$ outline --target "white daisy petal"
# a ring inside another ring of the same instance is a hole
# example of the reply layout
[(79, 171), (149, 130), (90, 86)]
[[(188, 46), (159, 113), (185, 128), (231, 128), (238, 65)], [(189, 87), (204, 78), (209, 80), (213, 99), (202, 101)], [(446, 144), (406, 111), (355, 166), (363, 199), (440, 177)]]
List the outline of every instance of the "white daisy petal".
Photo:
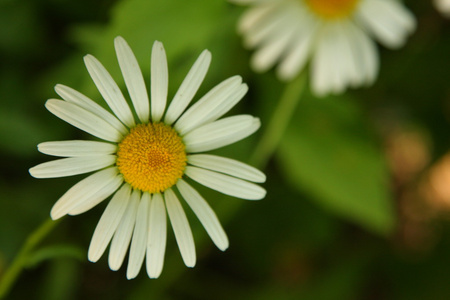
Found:
[(150, 209), (149, 225), (147, 249), (147, 257), (146, 264), (148, 276), (151, 278), (158, 278), (161, 273), (163, 267), (166, 244), (166, 233), (167, 229), (166, 220), (166, 212), (163, 200), (161, 194), (154, 194), (151, 202)]
[(372, 84), (375, 80), (378, 74), (379, 70), (379, 64), (380, 66), (378, 51), (376, 47), (375, 42), (368, 37), (368, 36), (361, 32), (360, 34), (355, 34), (355, 40), (358, 38), (359, 42), (354, 44), (360, 46), (361, 55), (363, 56), (362, 60), (363, 60), (366, 67), (367, 84)]
[(97, 88), (101, 94), (108, 105), (114, 113), (123, 123), (129, 127), (135, 126), (135, 123), (133, 115), (119, 87), (109, 73), (103, 66), (94, 56), (90, 55), (86, 55), (84, 59), (86, 67)]
[(110, 248), (108, 260), (109, 264), (111, 270), (118, 270), (122, 264), (129, 246), (138, 210), (140, 196), (138, 191), (134, 190), (132, 193), (128, 203), (128, 205), (117, 229), (112, 240)]
[(260, 127), (260, 123), (259, 119), (248, 115), (238, 115), (219, 120), (202, 126), (190, 132), (182, 138), (186, 146), (186, 151), (191, 153), (207, 151), (219, 148), (236, 142), (252, 134)]
[(191, 101), (201, 84), (208, 70), (211, 60), (211, 54), (208, 50), (204, 50), (199, 57), (192, 67), (179, 88), (170, 105), (166, 113), (165, 120), (164, 119), (165, 124), (169, 125), (173, 124), (176, 120), (182, 113)]
[(90, 134), (105, 140), (113, 142), (119, 142), (122, 138), (122, 134), (103, 119), (84, 109), (72, 103), (60, 100), (50, 99), (45, 104), (46, 108), (57, 117), (74, 126)]
[(80, 201), (76, 206), (69, 210), (68, 214), (73, 216), (81, 214), (91, 209), (104, 200), (117, 190), (121, 185), (123, 183), (123, 179), (121, 175), (117, 175), (108, 185), (104, 187), (100, 190), (93, 196), (89, 198), (84, 201)]
[(358, 15), (358, 20), (373, 33), (384, 46), (392, 48), (398, 48), (404, 45), (405, 42), (408, 35), (415, 30), (416, 25), (416, 21), (411, 12), (407, 10), (404, 6), (396, 1), (386, 1), (364, 0), (360, 5), (360, 9)]
[(125, 183), (115, 194), (106, 208), (95, 230), (89, 247), (88, 258), (91, 262), (95, 262), (99, 260), (112, 238), (123, 216), (128, 205), (131, 191), (131, 186)]
[(196, 256), (194, 240), (190, 226), (184, 211), (177, 197), (173, 191), (170, 188), (165, 191), (164, 196), (168, 213), (174, 232), (178, 246), (184, 262), (186, 266), (190, 267), (194, 267), (196, 262)]
[(220, 250), (224, 251), (228, 248), (229, 244), (228, 238), (219, 221), (216, 215), (209, 205), (195, 189), (191, 187), (188, 183), (181, 179), (179, 179), (176, 185), (183, 198), (184, 198), (202, 224), (214, 243)]
[(328, 48), (335, 50), (333, 51), (328, 50), (328, 59), (334, 62), (331, 71), (330, 92), (336, 94), (344, 92), (350, 83), (349, 76), (350, 72), (348, 71), (354, 69), (354, 61), (353, 56), (349, 53), (350, 49), (346, 41), (346, 32), (343, 27), (343, 22), (336, 22), (333, 27), (332, 25), (327, 28), (329, 29), (327, 38), (328, 42)]
[(90, 172), (98, 170), (109, 166), (114, 164), (116, 160), (116, 156), (110, 155), (105, 155), (101, 156), (86, 156), (66, 158), (56, 160), (48, 162), (42, 163), (30, 169), (29, 171), (32, 176), (36, 178), (52, 178), (69, 176), (81, 174)]
[(312, 63), (311, 82), (314, 93), (319, 96), (323, 96), (330, 92), (332, 88), (333, 84), (333, 77), (335, 68), (333, 58), (333, 54), (334, 48), (329, 44), (333, 42), (333, 36), (330, 40), (326, 38), (330, 36), (321, 36), (317, 43), (317, 47), (316, 51), (313, 56)]
[(258, 50), (254, 54), (251, 59), (250, 63), (253, 69), (257, 72), (264, 72), (271, 68), (280, 58), (284, 53), (293, 39), (296, 32), (296, 26), (288, 26), (288, 30), (283, 31), (273, 37), (265, 42), (263, 46)]
[(69, 87), (59, 84), (55, 86), (55, 90), (65, 101), (73, 103), (96, 115), (102, 119), (107, 122), (118, 131), (125, 136), (128, 132), (128, 129), (113, 115), (89, 98), (77, 91)]
[(248, 29), (248, 33), (244, 37), (244, 47), (253, 47), (261, 45), (265, 41), (270, 39), (282, 33), (285, 29), (286, 24), (290, 24), (289, 16), (291, 9), (290, 3), (285, 3), (288, 5), (279, 5), (271, 10), (270, 14), (265, 15), (258, 23), (258, 26), (254, 26)]
[(265, 197), (266, 193), (265, 189), (256, 184), (223, 174), (208, 170), (191, 166), (186, 167), (185, 175), (189, 177), (203, 185), (220, 192), (224, 194), (248, 200), (259, 200)]
[(351, 49), (350, 54), (355, 61), (356, 72), (353, 74), (352, 85), (356, 87), (361, 84), (365, 84), (367, 85), (372, 84), (376, 77), (378, 72), (378, 53), (374, 42), (360, 29), (352, 24), (347, 27), (347, 32), (348, 42)]
[(166, 106), (168, 90), (168, 70), (166, 54), (162, 43), (158, 41), (155, 41), (152, 49), (151, 62), (151, 114), (153, 122), (159, 122), (163, 115)]
[(219, 115), (223, 110), (232, 108), (240, 99), (236, 97), (232, 98), (232, 95), (244, 88), (246, 93), (246, 86), (244, 87), (241, 76), (234, 76), (222, 82), (216, 86), (185, 112), (180, 118), (175, 125), (175, 129), (182, 135), (201, 125), (216, 119), (220, 117), (223, 113)]
[(38, 145), (38, 150), (42, 153), (49, 155), (57, 156), (62, 157), (70, 157), (93, 156), (99, 156), (111, 154), (115, 153), (117, 150), (117, 146), (114, 144), (94, 141), (76, 140), (70, 140), (68, 141), (59, 141), (43, 142)]
[(239, 33), (244, 33), (248, 31), (253, 30), (253, 28), (258, 27), (262, 23), (278, 4), (274, 1), (272, 2), (268, 1), (263, 5), (258, 5), (251, 7), (246, 11), (244, 13), (240, 19), (237, 27)]
[(277, 70), (277, 75), (283, 80), (290, 80), (294, 78), (306, 64), (308, 58), (311, 52), (311, 48), (313, 44), (313, 37), (317, 30), (317, 26), (307, 26), (310, 27), (309, 33), (306, 33), (296, 37), (292, 43), (291, 47), (282, 61), (281, 61)]
[(222, 173), (239, 178), (250, 181), (257, 182), (265, 182), (266, 178), (265, 174), (257, 169), (251, 166), (233, 159), (207, 154), (197, 154), (193, 155), (188, 155), (188, 163), (195, 166)]
[(51, 216), (54, 220), (62, 217), (78, 205), (87, 201), (98, 200), (102, 201), (103, 200), (110, 195), (119, 187), (115, 184), (119, 176), (117, 175), (118, 171), (114, 166), (97, 172), (82, 180), (71, 188), (56, 202), (51, 211)]
[(146, 87), (142, 73), (135, 56), (128, 44), (122, 37), (118, 36), (114, 41), (117, 56), (121, 71), (137, 115), (142, 124), (148, 122), (150, 117), (149, 108), (149, 101)]
[(334, 93), (342, 93), (351, 83), (356, 81), (359, 86), (365, 73), (358, 73), (355, 58), (356, 55), (351, 52), (352, 51), (351, 44), (349, 40), (351, 29), (348, 27), (352, 26), (350, 22), (341, 21), (343, 22), (336, 22), (336, 26), (333, 26), (333, 35), (335, 39), (334, 54), (333, 60), (335, 61), (336, 69), (334, 84)]
[(148, 232), (148, 221), (150, 202), (150, 194), (145, 191), (142, 196), (138, 209), (130, 250), (127, 272), (127, 279), (131, 279), (135, 278), (138, 274), (142, 266), (144, 259), (146, 251)]

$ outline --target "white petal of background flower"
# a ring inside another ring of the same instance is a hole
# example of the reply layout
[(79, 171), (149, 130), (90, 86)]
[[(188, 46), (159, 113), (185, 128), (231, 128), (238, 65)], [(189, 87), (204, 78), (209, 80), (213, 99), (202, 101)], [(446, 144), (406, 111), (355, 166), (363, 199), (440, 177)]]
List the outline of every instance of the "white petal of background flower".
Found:
[[(51, 217), (55, 220), (67, 214), (71, 210), (82, 203), (97, 195), (103, 188), (108, 187), (115, 182), (118, 175), (118, 171), (116, 167), (112, 167), (99, 171), (80, 181), (66, 192), (54, 205), (51, 211)], [(111, 195), (114, 191), (112, 185), (110, 193)]]
[(153, 122), (159, 122), (163, 116), (166, 105), (167, 100), (168, 86), (168, 70), (166, 54), (162, 43), (158, 41), (155, 41), (152, 49), (151, 60), (151, 114)]
[(140, 199), (138, 191), (133, 191), (132, 193), (126, 210), (115, 233), (111, 243), (108, 260), (109, 264), (111, 270), (117, 270), (121, 267), (130, 243), (138, 209)]
[(191, 166), (186, 167), (185, 175), (189, 177), (203, 185), (227, 195), (234, 196), (238, 198), (249, 200), (259, 200), (265, 197), (266, 191), (261, 187), (253, 183), (249, 182), (230, 176), (212, 171), (196, 167)]
[(88, 259), (93, 262), (98, 261), (103, 254), (106, 248), (110, 242), (115, 232), (119, 225), (128, 205), (131, 192), (131, 186), (125, 183), (115, 194), (109, 203), (101, 217), (95, 230), (89, 247), (88, 255)]
[(136, 221), (132, 238), (130, 249), (128, 265), (127, 270), (127, 279), (131, 279), (135, 278), (138, 274), (142, 266), (145, 257), (146, 251), (147, 242), (148, 234), (148, 221), (149, 217), (150, 201), (151, 197), (149, 193), (144, 192), (141, 198), (137, 213)]
[(337, 39), (337, 43), (335, 48), (336, 57), (341, 57), (335, 61), (337, 61), (336, 65), (338, 66), (337, 72), (338, 76), (337, 77), (341, 79), (341, 91), (345, 90), (347, 86), (356, 85), (361, 85), (365, 74), (365, 69), (358, 69), (357, 56), (360, 53), (353, 53), (352, 50), (354, 50), (353, 43), (354, 42), (353, 37), (352, 23), (347, 21), (343, 21), (336, 24), (336, 29), (334, 33)]
[(109, 73), (104, 67), (94, 56), (90, 55), (86, 55), (84, 58), (85, 64), (88, 71), (97, 88), (101, 94), (108, 105), (117, 117), (126, 125), (131, 128), (135, 126), (135, 121), (132, 113), (120, 89), (114, 80)]
[[(293, 39), (292, 44), (288, 50), (287, 48), (287, 54), (282, 60), (278, 67), (277, 71), (277, 75), (283, 80), (289, 80), (293, 79), (306, 64), (311, 52), (314, 38), (318, 28), (317, 24), (308, 25), (307, 23), (307, 28), (310, 28), (310, 30), (301, 34), (297, 31), (297, 36)], [(304, 31), (303, 29), (300, 31)]]
[(161, 194), (154, 194), (151, 202), (149, 222), (149, 226), (147, 248), (147, 257), (146, 264), (147, 272), (150, 278), (158, 278), (163, 268), (167, 234), (166, 215), (166, 211)]
[(188, 155), (188, 163), (195, 166), (215, 171), (239, 178), (255, 182), (265, 182), (266, 178), (265, 174), (257, 169), (251, 166), (236, 160), (214, 155), (206, 154), (197, 154), (193, 155)]
[(355, 87), (362, 85), (369, 85), (373, 83), (378, 73), (378, 64), (379, 66), (377, 50), (375, 43), (358, 27), (349, 23), (347, 29), (347, 38), (349, 39), (350, 53), (355, 62), (356, 72), (351, 80), (351, 85)]
[(279, 5), (276, 1), (267, 1), (268, 3), (264, 5), (259, 5), (251, 7), (244, 12), (238, 23), (238, 32), (242, 34), (258, 26), (266, 17), (272, 13), (273, 9)]
[(348, 65), (352, 64), (351, 57), (347, 54), (348, 49), (345, 44), (345, 33), (340, 23), (333, 23), (323, 27), (321, 37), (318, 42), (316, 56), (319, 60), (321, 59), (324, 65), (322, 71), (326, 73), (317, 76), (323, 77), (328, 76), (325, 82), (323, 90), (317, 90), (316, 92), (320, 95), (324, 95), (328, 93), (333, 93), (335, 94), (343, 92), (348, 84)]
[(142, 124), (148, 122), (150, 118), (149, 101), (148, 95), (145, 83), (142, 73), (135, 56), (128, 44), (121, 36), (115, 38), (114, 42), (117, 56), (121, 71), (131, 99), (137, 115)]
[(331, 91), (335, 89), (334, 86), (334, 82), (333, 78), (335, 74), (335, 68), (333, 58), (334, 44), (332, 35), (330, 40), (323, 36), (322, 36), (320, 40), (318, 41), (316, 51), (313, 57), (312, 62), (312, 76), (311, 80), (312, 88), (315, 94), (319, 96), (323, 96)]
[(85, 156), (66, 158), (56, 160), (48, 162), (42, 163), (30, 169), (29, 171), (32, 176), (36, 178), (53, 178), (69, 176), (81, 174), (90, 172), (98, 170), (114, 164), (116, 160), (116, 156), (110, 155), (104, 155), (102, 156)]
[(208, 70), (211, 60), (211, 54), (208, 50), (204, 50), (191, 68), (187, 75), (183, 81), (169, 106), (164, 120), (165, 124), (170, 125), (174, 123), (183, 112), (192, 100), (197, 91), (204, 79)]
[(95, 141), (77, 140), (69, 140), (65, 141), (59, 141), (43, 142), (38, 145), (38, 150), (42, 153), (55, 156), (64, 157), (96, 156), (106, 155), (115, 153), (117, 150), (117, 145), (114, 144)]
[(50, 99), (45, 104), (46, 108), (54, 115), (72, 125), (92, 135), (111, 142), (119, 142), (122, 138), (122, 134), (103, 119), (84, 109), (74, 104), (62, 100)]
[[(287, 25), (287, 30), (280, 31), (279, 34), (273, 36), (268, 39), (254, 54), (251, 58), (250, 64), (256, 72), (264, 72), (274, 66), (277, 61), (281, 58), (284, 53), (289, 47), (289, 45), (297, 32), (295, 24)], [(287, 21), (294, 21), (290, 19)]]
[(229, 247), (229, 242), (227, 236), (220, 223), (215, 213), (209, 205), (195, 189), (191, 187), (188, 183), (181, 179), (179, 179), (176, 185), (180, 193), (185, 200), (191, 208), (211, 238), (214, 243), (220, 250), (224, 251)]
[(404, 45), (409, 34), (410, 34), (416, 29), (416, 22), (414, 16), (401, 4), (396, 1), (365, 0), (361, 2), (357, 16), (359, 21), (371, 31), (384, 46), (395, 49)]
[(188, 133), (188, 134), (182, 138), (186, 146), (186, 151), (191, 153), (207, 151), (219, 148), (236, 142), (252, 134), (260, 127), (260, 123), (259, 119), (249, 115), (238, 115), (236, 116), (228, 117), (202, 126)]
[(450, 16), (450, 0), (433, 0), (434, 5), (438, 11), (446, 17), (449, 18)]
[(128, 133), (128, 129), (113, 115), (98, 104), (89, 98), (77, 91), (69, 87), (59, 84), (55, 86), (55, 90), (65, 101), (70, 102), (77, 105), (94, 114), (102, 119), (108, 123), (123, 135), (125, 135)]
[(174, 232), (178, 246), (180, 250), (181, 255), (186, 266), (190, 267), (194, 267), (196, 262), (196, 256), (194, 240), (190, 226), (182, 206), (174, 192), (170, 188), (165, 191), (164, 196), (168, 213)]
[(291, 5), (280, 5), (270, 10), (271, 12), (261, 16), (259, 20), (253, 24), (253, 26), (249, 27), (247, 33), (244, 37), (244, 46), (250, 48), (258, 46), (266, 40), (274, 36), (278, 35), (281, 31), (285, 30), (285, 25), (289, 23), (290, 19), (286, 18), (289, 14), (291, 10)]

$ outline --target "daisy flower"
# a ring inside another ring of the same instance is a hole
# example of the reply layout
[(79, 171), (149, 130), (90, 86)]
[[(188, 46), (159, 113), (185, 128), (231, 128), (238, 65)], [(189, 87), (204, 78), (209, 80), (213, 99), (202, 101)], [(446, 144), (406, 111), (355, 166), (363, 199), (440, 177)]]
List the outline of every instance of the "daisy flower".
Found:
[(433, 2), (436, 9), (444, 16), (448, 18), (450, 18), (450, 0), (434, 0)]
[(231, 144), (253, 134), (260, 126), (259, 119), (249, 115), (239, 115), (221, 118), (225, 114), (243, 98), (249, 88), (238, 75), (220, 83), (187, 109), (205, 76), (211, 60), (211, 54), (208, 50), (203, 51), (188, 73), (169, 105), (167, 105), (168, 89), (168, 69), (165, 51), (161, 42), (156, 41), (153, 46), (151, 58), (151, 87), (150, 102), (143, 76), (131, 48), (121, 36), (114, 40), (119, 65), (135, 111), (131, 109), (120, 89), (108, 72), (96, 58), (90, 55), (84, 56), (84, 62), (91, 77), (113, 114), (82, 94), (64, 85), (56, 85), (55, 90), (63, 100), (51, 99), (46, 102), (46, 108), (57, 117), (103, 141), (78, 140), (45, 142), (38, 145), (38, 150), (43, 153), (64, 158), (40, 164), (30, 169), (30, 174), (37, 178), (55, 178), (96, 171), (73, 186), (56, 202), (51, 211), (51, 217), (56, 220), (67, 214), (77, 215), (87, 211), (112, 195), (110, 200), (95, 230), (88, 251), (89, 261), (97, 262), (109, 244), (109, 265), (112, 270), (119, 270), (129, 249), (127, 279), (136, 278), (146, 257), (147, 274), (152, 278), (157, 278), (162, 271), (166, 246), (167, 212), (184, 263), (190, 268), (196, 264), (195, 245), (190, 227), (179, 197), (183, 198), (202, 224), (216, 246), (223, 251), (228, 248), (228, 239), (216, 215), (208, 204), (186, 179), (190, 179), (224, 194), (250, 200), (262, 199), (267, 192), (254, 182), (261, 183), (265, 181), (265, 175), (257, 169), (235, 160), (214, 155), (201, 153)]
[(416, 24), (414, 16), (401, 4), (395, 0), (229, 0), (235, 3), (252, 5), (241, 18), (238, 27), (239, 33), (243, 35), (244, 45), (248, 48), (257, 48), (251, 59), (251, 66), (255, 71), (264, 72), (278, 63), (277, 74), (281, 80), (291, 80), (301, 72), (310, 60), (311, 84), (313, 92), (319, 96), (331, 93), (335, 94), (344, 92), (346, 88), (372, 84), (377, 76), (379, 66), (378, 55), (374, 39), (389, 48), (399, 48), (404, 44), (407, 36), (414, 31)]

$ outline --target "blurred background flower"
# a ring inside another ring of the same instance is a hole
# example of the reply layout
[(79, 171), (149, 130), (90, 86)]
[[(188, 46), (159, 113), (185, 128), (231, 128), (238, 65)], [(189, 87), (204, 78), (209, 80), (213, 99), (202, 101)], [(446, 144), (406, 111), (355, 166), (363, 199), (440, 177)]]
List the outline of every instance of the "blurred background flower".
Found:
[[(264, 186), (268, 192), (264, 201), (246, 202), (195, 185), (217, 214), (231, 241), (230, 247), (224, 254), (212, 244), (201, 224), (186, 210), (194, 236), (198, 256), (196, 268), (185, 268), (173, 236), (168, 237), (164, 272), (156, 281), (141, 276), (132, 281), (125, 280), (126, 270), (109, 271), (106, 257), (93, 264), (86, 260), (86, 249), (106, 202), (77, 218), (63, 218), (27, 260), (26, 268), (12, 288), (9, 299), (272, 299), (449, 299), (450, 293), (448, 288), (450, 255), (450, 212), (447, 205), (445, 182), (448, 166), (450, 115), (450, 23), (437, 12), (431, 1), (412, 0), (405, 3), (417, 20), (416, 31), (402, 48), (394, 52), (380, 46), (380, 72), (374, 84), (366, 89), (351, 90), (344, 95), (317, 98), (307, 93), (296, 110), (277, 151), (265, 170), (268, 179)], [(57, 97), (52, 87), (58, 82), (82, 91), (98, 103), (103, 105), (95, 86), (87, 76), (82, 61), (83, 54), (91, 53), (101, 60), (115, 78), (122, 78), (111, 41), (120, 34), (132, 45), (145, 79), (150, 79), (150, 50), (154, 39), (164, 43), (171, 72), (169, 98), (173, 96), (200, 52), (208, 48), (213, 54), (211, 66), (197, 95), (203, 95), (224, 78), (239, 74), (249, 86), (248, 95), (229, 114), (246, 113), (261, 117), (262, 130), (237, 144), (217, 150), (216, 154), (249, 161), (284, 88), (272, 70), (256, 75), (249, 67), (250, 52), (243, 48), (234, 27), (246, 9), (221, 0), (163, 1), (134, 0), (98, 1), (40, 0), (13, 0), (0, 3), (0, 52), (2, 59), (0, 70), (0, 147), (2, 158), (0, 189), (0, 278), (30, 234), (47, 218), (54, 203), (74, 182), (74, 177), (39, 181), (29, 176), (27, 169), (47, 159), (35, 149), (38, 143), (50, 140), (84, 139), (88, 136), (50, 115), (43, 105), (47, 99)], [(125, 91), (125, 83), (118, 79), (118, 85)]]
[(245, 47), (257, 49), (251, 59), (251, 65), (255, 71), (265, 72), (278, 62), (277, 74), (281, 80), (291, 80), (307, 67), (310, 60), (311, 85), (313, 92), (319, 96), (342, 93), (349, 87), (355, 87), (371, 85), (378, 75), (379, 65), (378, 51), (372, 37), (387, 47), (394, 49), (403, 46), (407, 38), (415, 29), (416, 21), (412, 13), (396, 0), (234, 0), (229, 0), (234, 3), (251, 4), (243, 15), (238, 26), (239, 33), (243, 35)]
[(450, 18), (450, 1), (448, 0), (433, 0), (433, 2), (437, 10), (444, 16), (448, 18)]

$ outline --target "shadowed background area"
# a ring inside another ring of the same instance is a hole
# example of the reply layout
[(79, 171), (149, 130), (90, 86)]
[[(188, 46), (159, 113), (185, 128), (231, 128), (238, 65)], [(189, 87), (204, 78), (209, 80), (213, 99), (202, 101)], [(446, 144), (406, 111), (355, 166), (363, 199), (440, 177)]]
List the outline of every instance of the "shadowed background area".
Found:
[[(151, 281), (143, 271), (135, 280), (126, 280), (124, 267), (117, 272), (109, 271), (106, 254), (95, 265), (87, 260), (87, 250), (96, 225), (106, 205), (106, 201), (80, 216), (64, 218), (28, 258), (26, 268), (12, 288), (8, 299), (398, 299), (450, 299), (450, 225), (450, 57), (450, 19), (445, 19), (426, 1), (412, 0), (405, 3), (417, 18), (418, 27), (404, 48), (393, 51), (380, 47), (380, 75), (373, 86), (350, 91), (343, 95), (315, 99), (308, 91), (300, 103), (277, 151), (265, 168), (267, 197), (258, 202), (235, 199), (195, 185), (218, 215), (230, 239), (230, 248), (223, 253), (215, 247), (191, 211), (183, 203), (194, 234), (198, 259), (196, 268), (189, 269), (183, 264), (172, 231), (168, 227), (168, 242), (164, 271), (159, 279)], [(139, 0), (108, 1), (30, 0), (2, 0), (0, 4), (0, 152), (2, 158), (0, 188), (0, 279), (29, 235), (48, 218), (51, 207), (64, 192), (84, 176), (42, 180), (32, 178), (27, 172), (30, 167), (50, 159), (37, 151), (36, 145), (44, 141), (93, 138), (51, 115), (43, 106), (47, 99), (58, 98), (53, 88), (58, 82), (72, 87), (105, 105), (83, 65), (83, 56), (88, 53), (98, 57), (128, 97), (114, 51), (113, 38), (122, 35), (131, 46), (149, 84), (151, 46), (155, 39), (164, 42), (169, 64), (169, 100), (173, 96), (189, 69), (204, 48), (212, 52), (212, 64), (195, 100), (223, 80), (238, 73), (249, 86), (249, 92), (229, 114), (243, 113), (260, 116), (263, 126), (257, 133), (243, 141), (216, 151), (221, 155), (248, 162), (271, 117), (284, 88), (271, 71), (262, 75), (253, 73), (249, 67), (250, 52), (244, 49), (234, 27), (244, 8), (223, 1)]]

